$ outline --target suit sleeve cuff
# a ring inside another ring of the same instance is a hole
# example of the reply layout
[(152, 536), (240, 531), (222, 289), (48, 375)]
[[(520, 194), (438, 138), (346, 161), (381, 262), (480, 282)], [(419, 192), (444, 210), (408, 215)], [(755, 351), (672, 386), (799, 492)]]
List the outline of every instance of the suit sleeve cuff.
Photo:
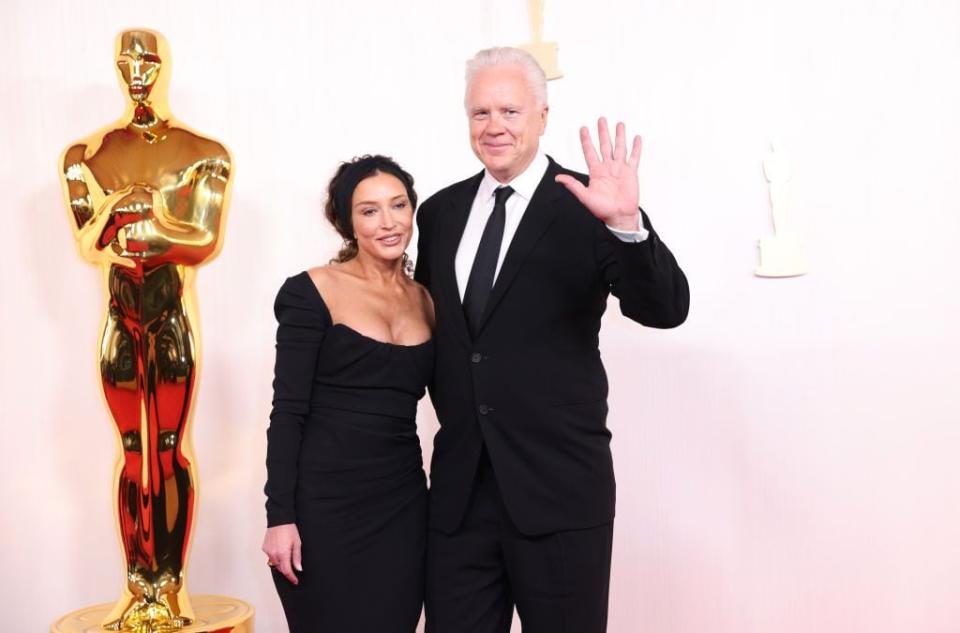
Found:
[(626, 231), (614, 228), (606, 225), (607, 229), (622, 242), (631, 243), (637, 243), (644, 242), (649, 236), (649, 231), (642, 227), (635, 231)]

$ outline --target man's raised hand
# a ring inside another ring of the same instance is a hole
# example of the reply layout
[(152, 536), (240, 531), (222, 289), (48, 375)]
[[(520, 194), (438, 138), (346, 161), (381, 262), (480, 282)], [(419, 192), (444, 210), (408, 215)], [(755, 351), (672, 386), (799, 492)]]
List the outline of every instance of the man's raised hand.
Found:
[(602, 116), (598, 121), (598, 132), (600, 152), (598, 156), (587, 127), (580, 127), (580, 137), (589, 175), (589, 185), (585, 186), (570, 175), (557, 175), (555, 180), (563, 185), (595, 216), (611, 228), (627, 231), (639, 230), (639, 188), (637, 172), (640, 158), (642, 143), (640, 136), (634, 136), (629, 159), (627, 155), (625, 125), (621, 122), (616, 125), (615, 143), (612, 148), (606, 119)]

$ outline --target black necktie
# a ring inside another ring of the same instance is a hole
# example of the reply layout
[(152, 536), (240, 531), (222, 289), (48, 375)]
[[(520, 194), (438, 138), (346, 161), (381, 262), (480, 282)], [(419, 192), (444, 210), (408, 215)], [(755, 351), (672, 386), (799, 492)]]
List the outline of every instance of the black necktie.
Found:
[(505, 219), (505, 205), (507, 200), (514, 191), (510, 186), (498, 187), (495, 192), (495, 202), (493, 210), (484, 229), (469, 277), (463, 300), (464, 311), (471, 334), (475, 337), (492, 288), (504, 233)]

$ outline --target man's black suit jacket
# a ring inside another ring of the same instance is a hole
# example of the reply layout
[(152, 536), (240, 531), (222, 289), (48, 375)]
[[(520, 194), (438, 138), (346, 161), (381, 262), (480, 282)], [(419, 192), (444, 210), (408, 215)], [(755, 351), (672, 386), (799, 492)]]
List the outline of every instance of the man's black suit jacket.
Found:
[(443, 189), (423, 203), (418, 213), (419, 240), (416, 279), (430, 290), (436, 306), (435, 370), (430, 393), (441, 426), (435, 438), (431, 468), (430, 527), (448, 533), (456, 531), (464, 515), (482, 447), (485, 443), (509, 515), (522, 533), (534, 535), (601, 525), (614, 518), (615, 484), (606, 420), (608, 384), (598, 348), (598, 335), (609, 292), (618, 297), (623, 315), (650, 327), (667, 328), (679, 325), (687, 316), (689, 295), (686, 277), (643, 213), (643, 226), (651, 233), (643, 243), (622, 243), (553, 178), (560, 173), (572, 174), (586, 184), (588, 177), (566, 170), (550, 159), (548, 168), (525, 211), (493, 287), (476, 339), (472, 339), (466, 323), (455, 274), (455, 255), (483, 173)]

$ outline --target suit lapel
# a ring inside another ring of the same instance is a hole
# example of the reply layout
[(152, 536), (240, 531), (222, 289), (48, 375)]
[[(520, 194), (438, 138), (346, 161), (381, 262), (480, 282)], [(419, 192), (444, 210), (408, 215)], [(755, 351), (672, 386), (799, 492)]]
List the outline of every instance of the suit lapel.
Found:
[(442, 216), (440, 235), (438, 240), (438, 258), (437, 262), (439, 290), (444, 299), (437, 304), (443, 307), (445, 316), (450, 322), (457, 335), (468, 347), (473, 344), (466, 321), (456, 277), (456, 255), (473, 202), (484, 173), (482, 171), (473, 178), (465, 182), (461, 190), (452, 196), (452, 200)]
[(554, 181), (555, 174), (559, 173), (557, 164), (550, 158), (548, 168), (536, 189), (525, 211), (515, 234), (510, 244), (500, 271), (497, 276), (478, 328), (479, 334), (523, 265), (524, 261), (541, 237), (557, 216), (557, 202), (565, 188)]

